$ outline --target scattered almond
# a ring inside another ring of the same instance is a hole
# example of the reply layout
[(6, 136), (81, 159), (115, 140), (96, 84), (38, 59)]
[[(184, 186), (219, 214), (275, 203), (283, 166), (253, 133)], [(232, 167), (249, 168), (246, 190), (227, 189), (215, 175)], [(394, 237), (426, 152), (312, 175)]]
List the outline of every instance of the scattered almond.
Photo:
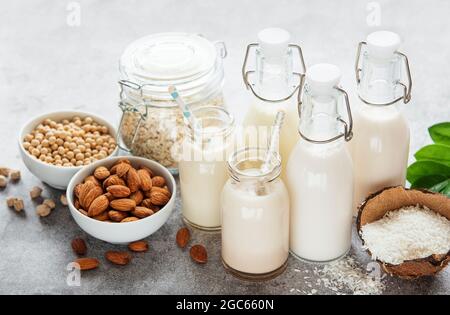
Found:
[(136, 207), (136, 209), (131, 212), (133, 216), (137, 217), (138, 218), (145, 218), (154, 214), (154, 210), (153, 212), (151, 209), (144, 207)]
[(185, 248), (190, 240), (191, 237), (190, 232), (188, 228), (182, 228), (177, 232), (176, 239), (177, 245), (181, 248)]
[(196, 263), (203, 264), (207, 263), (207, 252), (204, 246), (200, 245), (195, 245), (191, 247), (190, 251), (190, 255), (191, 257)]
[(6, 177), (4, 175), (0, 175), (0, 188), (6, 188), (8, 183), (8, 181)]
[(10, 208), (14, 207), (14, 203), (17, 198), (13, 197), (9, 197), (8, 199), (7, 197), (6, 203), (7, 201), (7, 206)]
[(106, 167), (102, 166), (99, 166), (94, 172), (94, 176), (99, 180), (104, 180), (110, 176), (110, 172)]
[(36, 206), (36, 213), (41, 217), (47, 217), (51, 212), (51, 208), (48, 206), (44, 204), (43, 204)]
[(112, 185), (106, 188), (107, 192), (111, 193), (112, 196), (116, 198), (125, 198), (129, 196), (130, 196), (131, 192), (130, 188), (126, 187), (128, 186), (118, 185)]
[(67, 197), (65, 194), (62, 194), (60, 197), (60, 201), (63, 206), (68, 206), (68, 202)]
[(10, 177), (12, 181), (19, 181), (21, 178), (21, 172), (18, 170), (11, 170), (9, 174)]
[(147, 252), (149, 248), (149, 246), (147, 242), (145, 241), (135, 241), (137, 242), (130, 243), (128, 246), (129, 250), (133, 251), (134, 252)]
[(123, 266), (128, 264), (131, 260), (131, 255), (127, 252), (111, 251), (109, 251), (105, 253), (105, 258), (109, 261), (114, 264)]
[(81, 271), (84, 271), (96, 269), (100, 264), (99, 260), (94, 258), (80, 258), (74, 261), (76, 262), (74, 263), (78, 264)]
[(43, 189), (41, 187), (35, 186), (35, 188), (34, 186), (30, 192), (30, 198), (32, 199), (36, 199), (40, 197), (41, 197), (41, 196)]
[(43, 202), (44, 205), (46, 205), (52, 210), (56, 208), (56, 203), (51, 199), (45, 199)]
[(25, 207), (24, 204), (23, 200), (19, 198), (16, 198), (13, 203), (14, 209), (15, 211), (19, 212), (23, 211)]
[(86, 244), (84, 240), (80, 238), (75, 238), (77, 239), (72, 240), (71, 245), (73, 250), (76, 255), (80, 256), (84, 256), (87, 252), (87, 248)]
[(0, 175), (5, 177), (9, 177), (10, 169), (5, 167), (0, 167)]
[(88, 212), (88, 216), (93, 217), (100, 215), (100, 214), (108, 209), (110, 203), (107, 197), (103, 195), (101, 195), (95, 199), (91, 204), (89, 207)]

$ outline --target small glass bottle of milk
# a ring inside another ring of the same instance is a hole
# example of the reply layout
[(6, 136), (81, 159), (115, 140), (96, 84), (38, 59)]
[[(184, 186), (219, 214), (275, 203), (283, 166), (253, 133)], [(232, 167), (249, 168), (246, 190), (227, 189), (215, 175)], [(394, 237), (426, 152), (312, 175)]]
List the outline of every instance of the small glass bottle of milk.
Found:
[(290, 250), (294, 257), (308, 262), (328, 262), (338, 259), (346, 254), (351, 247), (353, 184), (353, 169), (351, 157), (346, 144), (352, 137), (352, 118), (347, 93), (338, 86), (341, 75), (340, 69), (334, 65), (328, 64), (318, 64), (309, 68), (306, 72), (305, 86), (299, 108), (300, 121), (298, 131), (301, 137), (290, 156), (287, 169), (288, 185), (291, 203)]
[[(289, 156), (298, 139), (297, 128), (297, 105), (302, 75), (305, 71), (305, 64), (301, 47), (290, 43), (290, 33), (284, 29), (276, 28), (268, 28), (258, 32), (258, 42), (248, 45), (242, 71), (244, 83), (250, 92), (250, 106), (244, 119), (245, 139), (248, 147), (266, 147), (270, 133), (270, 128), (278, 111), (283, 110), (286, 114), (284, 126), (281, 132), (280, 143), (280, 152), (282, 159), (282, 177), (285, 178), (285, 167)], [(254, 66), (254, 70), (249, 70), (251, 62)], [(250, 58), (252, 54), (254, 50), (254, 57)], [(294, 70), (298, 67), (302, 70)]]
[(213, 106), (209, 107), (201, 107), (191, 111), (196, 121), (195, 126), (186, 125), (186, 135), (179, 159), (179, 171), (182, 205), (182, 214), (185, 222), (195, 228), (212, 231), (220, 230), (221, 226), (220, 214), (221, 210), (220, 198), (222, 189), (228, 178), (227, 165), (228, 156), (233, 152), (235, 124), (233, 116), (225, 109), (221, 107)]
[[(224, 186), (222, 194), (222, 258), (225, 268), (233, 275), (241, 279), (258, 281), (271, 279), (279, 275), (285, 270), (289, 253), (289, 196), (283, 181), (279, 178), (281, 170), (281, 162), (278, 154), (271, 155), (268, 162), (267, 157), (267, 150), (260, 148), (247, 148), (238, 151), (232, 155), (229, 161), (229, 170), (230, 178)], [(263, 163), (267, 163), (268, 167), (262, 167)]]
[(405, 185), (406, 172), (408, 160), (410, 137), (409, 125), (398, 107), (400, 103), (408, 103), (411, 98), (411, 88), (412, 84), (408, 60), (406, 56), (398, 51), (401, 41), (398, 34), (386, 31), (377, 31), (369, 35), (366, 42), (359, 43), (355, 70), (358, 87), (359, 100), (355, 111), (355, 136), (350, 145), (355, 171), (355, 183), (354, 212), (356, 216), (358, 206), (371, 194), (383, 188), (391, 186)]

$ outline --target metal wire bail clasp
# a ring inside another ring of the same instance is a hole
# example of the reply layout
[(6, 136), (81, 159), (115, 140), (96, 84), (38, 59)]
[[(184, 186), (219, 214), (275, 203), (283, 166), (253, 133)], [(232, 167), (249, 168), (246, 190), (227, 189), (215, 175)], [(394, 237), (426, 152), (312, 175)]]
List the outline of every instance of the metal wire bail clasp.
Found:
[[(412, 83), (412, 78), (409, 63), (408, 57), (404, 54), (400, 52), (396, 51), (395, 54), (401, 57), (404, 63), (406, 75), (407, 83), (404, 83), (399, 80), (395, 83), (402, 87), (403, 91), (403, 95), (397, 98), (391, 102), (384, 104), (374, 104), (377, 105), (391, 105), (402, 99), (406, 105), (411, 99)], [(358, 45), (356, 58), (355, 65), (355, 73), (357, 84), (360, 84), (361, 79), (360, 74), (362, 70), (360, 67), (360, 63), (361, 55), (363, 51), (363, 46), (367, 46), (367, 42), (362, 41)], [(365, 100), (361, 99), (366, 103), (371, 104)]]
[(306, 71), (306, 67), (303, 55), (302, 49), (299, 45), (293, 44), (289, 44), (288, 47), (293, 50), (297, 50), (299, 57), (299, 61), (302, 68), (301, 72), (293, 72), (294, 75), (298, 77), (299, 80), (292, 93), (285, 97), (280, 99), (269, 99), (262, 97), (255, 92), (254, 87), (254, 83), (250, 82), (249, 75), (256, 72), (253, 70), (247, 70), (248, 59), (252, 49), (256, 48), (260, 45), (256, 43), (250, 43), (247, 47), (243, 65), (242, 68), (242, 75), (246, 88), (250, 90), (257, 98), (263, 101), (272, 103), (281, 102), (285, 101), (289, 99), (296, 93), (300, 94), (301, 89), (302, 87), (303, 77)]
[[(323, 144), (332, 142), (339, 139), (343, 137), (346, 142), (350, 141), (353, 137), (353, 120), (350, 105), (349, 98), (347, 92), (341, 88), (337, 86), (333, 87), (343, 96), (345, 101), (348, 118), (348, 123), (340, 117), (337, 118), (338, 121), (342, 123), (344, 128), (344, 132), (334, 137), (327, 139), (323, 140), (319, 140), (308, 138), (310, 137), (305, 136), (299, 128), (299, 133), (302, 138), (307, 141), (312, 143), (319, 144)], [(299, 105), (299, 116), (301, 120), (301, 113), (303, 104), (300, 100)]]

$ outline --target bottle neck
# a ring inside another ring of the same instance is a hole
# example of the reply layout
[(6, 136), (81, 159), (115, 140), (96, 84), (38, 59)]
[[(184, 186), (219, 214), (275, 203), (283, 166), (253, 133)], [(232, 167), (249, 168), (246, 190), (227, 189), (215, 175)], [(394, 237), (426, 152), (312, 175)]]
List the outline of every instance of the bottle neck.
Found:
[(284, 55), (267, 57), (258, 49), (256, 53), (256, 71), (255, 92), (263, 98), (270, 99), (281, 99), (287, 97), (292, 93), (293, 71), (293, 60), (290, 48)]
[(302, 103), (299, 129), (302, 134), (309, 139), (312, 139), (316, 141), (324, 141), (335, 137), (343, 132), (342, 127), (338, 119), (340, 115), (338, 111), (338, 106), (339, 98), (337, 93), (328, 95), (313, 95), (308, 92), (308, 86), (306, 85)]
[(380, 105), (389, 104), (393, 102), (401, 96), (403, 92), (400, 85), (398, 84), (401, 80), (401, 58), (397, 54), (393, 54), (392, 58), (384, 59), (379, 59), (371, 57), (366, 51), (362, 57), (361, 65), (360, 80), (358, 87), (358, 92), (361, 99), (368, 105)]

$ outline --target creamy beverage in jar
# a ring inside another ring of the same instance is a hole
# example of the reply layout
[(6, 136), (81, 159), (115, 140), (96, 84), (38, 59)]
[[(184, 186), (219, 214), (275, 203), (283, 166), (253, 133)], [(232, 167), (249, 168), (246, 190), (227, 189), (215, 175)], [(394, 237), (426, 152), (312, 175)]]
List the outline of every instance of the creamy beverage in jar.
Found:
[[(305, 86), (303, 93), (300, 115), (299, 132), (301, 136), (289, 159), (287, 173), (291, 205), (290, 251), (297, 258), (308, 261), (317, 262), (325, 262), (332, 261), (341, 257), (347, 253), (351, 246), (353, 185), (353, 168), (350, 154), (345, 143), (352, 138), (352, 119), (347, 94), (338, 86), (341, 74), (338, 67), (328, 64), (319, 64), (307, 69)], [(347, 113), (341, 115), (341, 107), (346, 108)], [(342, 99), (345, 99), (346, 106), (342, 106)]]
[[(400, 45), (400, 37), (395, 33), (384, 31), (378, 31), (369, 35), (366, 43), (361, 43), (358, 55), (357, 70), (358, 95), (360, 99), (355, 109), (355, 136), (350, 145), (355, 171), (355, 194), (353, 208), (356, 216), (358, 206), (371, 194), (390, 186), (405, 185), (406, 172), (408, 160), (410, 137), (409, 125), (397, 105), (402, 102), (406, 103), (410, 101), (411, 80), (406, 56), (397, 51)], [(406, 65), (408, 83), (402, 83), (403, 77), (402, 71), (403, 65)]]
[(227, 167), (227, 158), (233, 152), (234, 136), (234, 119), (224, 108), (216, 107), (204, 107), (193, 110), (198, 125), (193, 128), (188, 128), (187, 136), (184, 142), (179, 164), (180, 182), (183, 218), (190, 226), (205, 230), (219, 230), (221, 226), (220, 209), (220, 198), (223, 187), (228, 178)]
[[(289, 156), (299, 137), (297, 131), (298, 112), (297, 105), (301, 74), (294, 71), (295, 64), (304, 71), (305, 67), (302, 52), (300, 46), (289, 44), (290, 34), (286, 30), (277, 28), (267, 28), (258, 33), (258, 44), (250, 45), (248, 49), (256, 46), (255, 57), (255, 71), (246, 71), (248, 54), (246, 58), (243, 71), (245, 84), (250, 91), (250, 106), (244, 120), (247, 133), (246, 144), (251, 147), (266, 146), (271, 132), (270, 128), (278, 111), (283, 110), (286, 114), (284, 126), (281, 132), (280, 141), (280, 154), (282, 158), (282, 178), (285, 179), (285, 169)], [(299, 54), (299, 61), (295, 61), (295, 54)]]
[(283, 182), (279, 177), (281, 164), (278, 155), (273, 155), (268, 169), (262, 170), (261, 166), (264, 161), (267, 149), (246, 149), (236, 152), (230, 160), (229, 165), (230, 178), (224, 187), (222, 194), (222, 257), (225, 268), (237, 277), (253, 280), (265, 280), (275, 277), (284, 271), (289, 252), (289, 195)]

